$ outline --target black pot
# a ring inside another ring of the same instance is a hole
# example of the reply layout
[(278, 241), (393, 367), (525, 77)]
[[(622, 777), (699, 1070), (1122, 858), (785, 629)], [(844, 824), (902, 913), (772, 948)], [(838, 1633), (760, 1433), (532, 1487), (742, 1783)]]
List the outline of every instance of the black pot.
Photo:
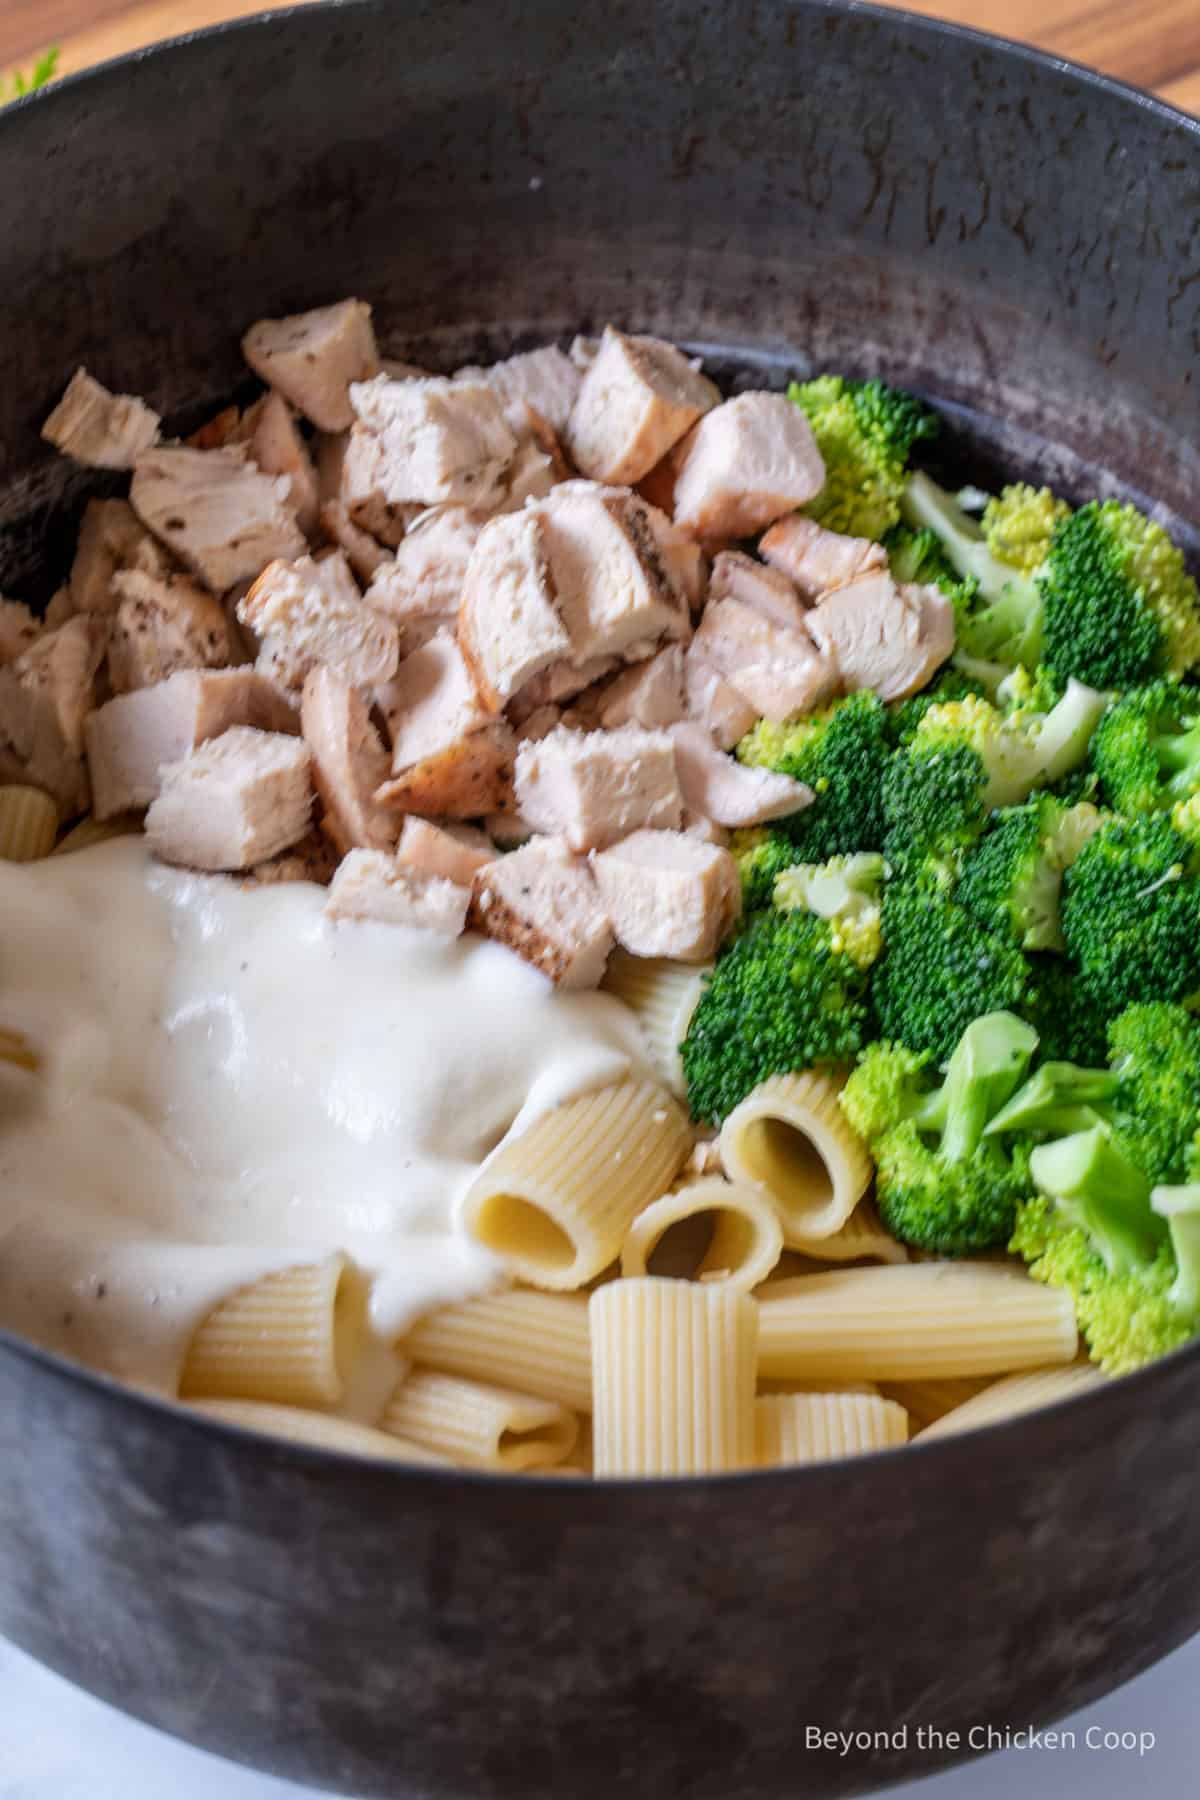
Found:
[[(1067, 488), (1147, 491), (1194, 550), (1200, 485), (1196, 384), (1200, 322), (1200, 128), (1152, 101), (1034, 54), (904, 16), (801, 0), (614, 0), (584, 9), (549, 0), (378, 1), (278, 14), (127, 59), (0, 114), (0, 577), (8, 593), (49, 592), (66, 560), (83, 484), (49, 459), (36, 429), (78, 361), (187, 426), (239, 386), (238, 333), (251, 319), (356, 292), (373, 299), (385, 347), (443, 365), (614, 319), (685, 339), (757, 382), (816, 366), (886, 373), (948, 401), (960, 448)], [(851, 1794), (969, 1753), (980, 1729), (1044, 1722), (1105, 1693), (1200, 1628), (1200, 1346), (1094, 1396), (968, 1437), (842, 1465), (708, 1481), (594, 1485), (396, 1470), (266, 1442), (128, 1393), (9, 1339), (0, 1343), (0, 1627), (35, 1656), (132, 1713), (218, 1752), (359, 1795), (471, 1800), (677, 1795), (716, 1800)], [(816, 1730), (893, 1734), (847, 1754), (812, 1746)], [(961, 1734), (948, 1752), (928, 1747), (918, 1728)]]

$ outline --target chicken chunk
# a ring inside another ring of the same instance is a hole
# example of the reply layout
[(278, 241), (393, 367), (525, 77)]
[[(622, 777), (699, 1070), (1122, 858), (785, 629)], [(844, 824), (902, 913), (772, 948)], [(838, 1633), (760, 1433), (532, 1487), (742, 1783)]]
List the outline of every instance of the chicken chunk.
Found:
[(752, 728), (758, 716), (750, 703), (704, 656), (702, 647), (694, 639), (684, 656), (685, 709), (688, 719), (702, 726), (721, 750), (729, 750)]
[(286, 476), (289, 482), (289, 500), (301, 531), (308, 537), (316, 531), (319, 515), (319, 502), (317, 473), (307, 446), (298, 429), (291, 409), (279, 393), (270, 392), (248, 410), (238, 433), (249, 444), (251, 459), (265, 475)]
[(737, 551), (723, 551), (714, 558), (708, 592), (708, 601), (733, 600), (753, 609), (779, 627), (804, 632), (806, 610), (794, 584), (783, 574), (753, 557)]
[(838, 666), (829, 654), (820, 651), (806, 630), (786, 629), (738, 600), (709, 601), (695, 637), (696, 650), (751, 704), (757, 714), (777, 724), (815, 709), (833, 695), (839, 684)]
[(483, 701), (494, 711), (500, 711), (530, 679), (570, 654), (571, 644), (559, 613), (547, 555), (545, 524), (534, 510), (497, 517), (482, 528), (469, 560), (458, 615), (458, 642)]
[(484, 832), (465, 825), (440, 825), (416, 816), (404, 819), (397, 852), (399, 862), (469, 889), (478, 870), (497, 859), (498, 852)]
[(94, 678), (103, 653), (103, 633), (94, 620), (80, 615), (54, 630), (43, 633), (11, 663), (0, 669), (0, 780), (17, 780), (50, 793), (65, 820), (87, 805), (88, 785), (84, 754), (84, 724), (95, 703)]
[(379, 802), (400, 812), (458, 820), (477, 818), (511, 806), (516, 739), (510, 727), (501, 719), (460, 738), (407, 767), (382, 786), (375, 795)]
[(130, 497), (138, 517), (212, 592), (221, 593), (243, 580), (253, 578), (274, 558), (289, 560), (303, 555), (306, 545), (291, 505), (289, 478), (266, 476), (248, 460), (243, 446), (206, 451), (183, 448), (160, 448), (143, 453), (136, 462)]
[(783, 395), (752, 391), (725, 402), (701, 419), (678, 449), (674, 515), (675, 523), (702, 540), (751, 536), (784, 514), (816, 497), (825, 482), (824, 464), (811, 429), (802, 411)]
[(810, 788), (781, 774), (759, 768), (745, 767), (715, 748), (709, 733), (699, 724), (687, 722), (671, 728), (680, 785), (686, 807), (705, 818), (731, 828), (756, 825), (799, 812), (812, 803), (815, 796)]
[(596, 710), (598, 724), (608, 731), (630, 723), (648, 730), (661, 729), (677, 722), (685, 716), (684, 683), (684, 654), (679, 644), (671, 644), (646, 661), (636, 664), (614, 677), (601, 692)]
[(358, 422), (352, 431), (343, 469), (343, 495), (357, 520), (361, 505), (381, 502), (388, 506), (456, 502), (486, 508), (502, 496), (504, 477), (517, 448), (517, 439), (507, 424), (498, 395), (485, 383), (459, 383), (443, 378), (395, 381), (383, 376), (351, 387), (351, 400)]
[(810, 603), (815, 602), (828, 590), (854, 580), (863, 575), (887, 567), (887, 556), (883, 546), (866, 538), (849, 536), (828, 530), (799, 513), (781, 519), (766, 532), (759, 544), (759, 552), (773, 568), (789, 579)]
[(245, 869), (274, 858), (308, 833), (313, 800), (310, 751), (301, 739), (237, 725), (162, 769), (160, 791), (147, 812), (144, 828), (152, 850), (162, 861), (203, 870), (228, 871)]
[(496, 390), (511, 428), (519, 438), (527, 431), (527, 408), (532, 408), (558, 436), (564, 431), (582, 382), (582, 374), (570, 357), (557, 346), (550, 345), (512, 356), (487, 368), (469, 367), (457, 371), (455, 380), (485, 381)]
[(571, 482), (560, 486), (534, 509), (545, 524), (548, 561), (560, 611), (571, 642), (573, 661), (579, 665), (598, 657), (624, 655), (663, 636), (683, 637), (691, 633), (686, 604), (666, 573), (645, 505), (636, 496), (606, 490), (588, 482)]
[(160, 417), (138, 397), (112, 394), (80, 366), (70, 380), (62, 399), (43, 424), (42, 437), (80, 464), (105, 469), (132, 469), (138, 456), (159, 440)]
[(570, 478), (570, 471), (564, 471), (558, 460), (533, 437), (521, 438), (505, 475), (502, 492), (488, 509), (490, 514), (515, 512), (523, 509), (527, 502), (545, 499), (560, 482)]
[(678, 832), (641, 830), (592, 857), (592, 869), (602, 901), (612, 920), (617, 943), (635, 956), (665, 957), (684, 962), (710, 961), (740, 912), (740, 879), (736, 862), (729, 852)]
[(122, 694), (153, 685), (181, 669), (221, 668), (234, 658), (231, 624), (220, 601), (184, 575), (158, 577), (135, 570), (119, 571), (112, 580), (118, 608), (108, 621), (107, 662), (113, 693)]
[(393, 562), (393, 553), (352, 521), (344, 503), (339, 498), (327, 502), (320, 508), (319, 523), (330, 543), (343, 551), (355, 575), (365, 584), (370, 583), (377, 574)]
[(617, 659), (612, 657), (598, 657), (579, 663), (569, 660), (557, 662), (529, 681), (515, 697), (508, 710), (511, 719), (523, 735), (527, 735), (528, 722), (536, 715), (551, 707), (558, 707), (587, 694), (619, 667)]
[(440, 634), (400, 663), (395, 679), (380, 690), (378, 698), (388, 719), (393, 751), (393, 779), (380, 787), (376, 798), (395, 810), (436, 817), (473, 818), (501, 809), (510, 801), (515, 740), (509, 726), (496, 719), (483, 702), (456, 641)]
[(376, 803), (375, 792), (388, 778), (390, 760), (359, 691), (334, 670), (323, 666), (312, 669), (305, 679), (301, 704), (301, 729), (312, 756), (313, 781), (323, 807), (322, 828), (343, 855), (355, 848), (391, 850), (396, 842), (396, 818)]
[(237, 606), (237, 618), (259, 635), (258, 669), (286, 692), (297, 697), (310, 670), (323, 663), (335, 667), (347, 682), (370, 689), (391, 679), (399, 663), (399, 638), (396, 626), (366, 605), (343, 553), (337, 551), (318, 562), (307, 555), (294, 562), (271, 562)]
[(354, 849), (346, 855), (335, 874), (324, 910), (333, 919), (368, 920), (432, 931), (444, 937), (457, 937), (464, 931), (472, 888), (422, 870), (378, 850)]
[(251, 327), (241, 342), (247, 363), (263, 381), (280, 392), (322, 431), (334, 432), (346, 429), (354, 422), (349, 390), (351, 384), (370, 380), (378, 374), (380, 366), (369, 306), (355, 298), (281, 319), (263, 319)]
[(428, 509), (398, 545), (394, 557), (375, 574), (366, 594), (367, 604), (394, 621), (399, 630), (402, 654), (408, 656), (441, 629), (453, 630), (471, 557), (483, 525), (482, 516), (463, 505), (447, 505)]
[(42, 623), (34, 615), (29, 607), (20, 602), (0, 598), (0, 666), (12, 662), (24, 652), (37, 639), (43, 628)]
[(296, 882), (305, 882), (328, 887), (339, 864), (339, 855), (329, 837), (319, 829), (312, 828), (302, 838), (276, 856), (254, 866), (240, 884), (245, 888), (275, 886)]
[(680, 824), (682, 802), (671, 737), (627, 726), (615, 731), (577, 732), (561, 727), (540, 742), (522, 744), (516, 758), (515, 795), (518, 809), (542, 833), (563, 838), (573, 850), (600, 848), (642, 827), (673, 828)]
[(706, 411), (719, 403), (719, 392), (675, 347), (658, 338), (629, 335), (607, 326), (597, 355), (586, 371), (566, 427), (566, 443), (575, 464), (586, 477), (609, 483), (632, 483), (641, 479)]
[(847, 693), (870, 688), (886, 701), (905, 698), (922, 688), (954, 647), (953, 615), (948, 600), (936, 589), (897, 585), (886, 571), (871, 573), (828, 593), (809, 615), (810, 632), (819, 645), (836, 660)]
[(143, 525), (128, 502), (119, 500), (89, 500), (84, 511), (69, 580), (70, 595), (76, 612), (102, 614), (114, 612), (119, 600), (111, 583), (118, 570), (136, 570), (152, 576), (166, 577), (178, 565)]
[[(563, 722), (568, 722), (573, 730), (580, 727), (574, 715), (567, 721), (561, 709), (551, 703), (538, 708), (521, 722), (518, 733), (520, 741), (539, 741), (547, 736)], [(593, 720), (585, 728), (592, 728)]]
[(470, 927), (504, 944), (564, 989), (595, 988), (599, 983), (614, 942), (612, 926), (586, 862), (559, 839), (535, 837), (521, 848), (476, 872), (468, 921)]

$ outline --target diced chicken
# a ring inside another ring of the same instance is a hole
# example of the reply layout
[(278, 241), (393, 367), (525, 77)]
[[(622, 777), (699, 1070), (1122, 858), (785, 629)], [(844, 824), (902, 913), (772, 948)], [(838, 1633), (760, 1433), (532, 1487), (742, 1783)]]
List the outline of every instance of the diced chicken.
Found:
[(407, 360), (387, 357), (381, 357), (380, 362), (380, 372), (395, 380), (423, 380), (431, 378), (433, 373), (430, 369)]
[(89, 500), (84, 511), (69, 580), (70, 593), (75, 609), (81, 613), (112, 613), (118, 603), (111, 583), (117, 570), (137, 570), (155, 576), (166, 576), (177, 564), (143, 525), (128, 502), (119, 500)]
[(825, 481), (824, 464), (804, 412), (783, 395), (752, 391), (725, 402), (700, 420), (679, 448), (674, 517), (677, 524), (701, 539), (747, 537), (818, 495)]
[(533, 408), (557, 435), (564, 431), (582, 382), (581, 372), (569, 356), (556, 346), (551, 345), (515, 355), (487, 368), (470, 367), (457, 370), (455, 380), (484, 380), (495, 389), (500, 398), (512, 430), (520, 437), (526, 430), (526, 407)]
[(772, 622), (767, 616), (737, 600), (709, 600), (695, 638), (696, 649), (753, 707), (758, 715), (780, 723), (814, 709), (832, 696), (839, 686), (838, 666), (831, 656), (819, 650), (806, 630), (790, 630)]
[(12, 662), (24, 652), (37, 638), (43, 629), (42, 622), (37, 619), (28, 606), (20, 602), (0, 598), (0, 666)]
[(300, 721), (275, 688), (250, 668), (217, 671), (181, 671), (161, 683), (109, 701), (87, 717), (85, 736), (95, 815), (100, 821), (150, 805), (159, 792), (161, 767), (184, 758), (190, 750), (240, 724), (272, 731), (296, 731)]
[(478, 870), (496, 860), (498, 852), (484, 832), (465, 825), (439, 825), (422, 818), (411, 816), (404, 820), (397, 853), (400, 862), (425, 873), (469, 889)]
[(506, 852), (522, 847), (536, 835), (532, 824), (513, 806), (504, 811), (491, 814), (485, 817), (483, 823), (487, 836), (499, 851)]
[(566, 428), (566, 444), (577, 467), (589, 478), (610, 483), (633, 483), (645, 476), (704, 413), (719, 404), (719, 391), (672, 345), (654, 337), (626, 335), (610, 326), (605, 329), (599, 352), (586, 370)]
[(637, 645), (652, 643), (661, 636), (684, 637), (691, 631), (683, 598), (666, 573), (645, 505), (634, 495), (607, 491), (588, 482), (564, 483), (534, 509), (547, 526), (547, 553), (559, 608), (572, 645), (572, 660), (579, 664), (597, 657), (626, 654)]
[(319, 562), (307, 555), (292, 563), (275, 561), (266, 567), (237, 607), (238, 619), (257, 633), (261, 643), (256, 667), (289, 694), (298, 695), (310, 670), (321, 664), (333, 665), (350, 684), (371, 688), (390, 680), (399, 663), (399, 638), (395, 625), (366, 605), (343, 553), (337, 550)]
[(55, 801), (63, 818), (71, 817), (87, 805), (88, 785), (84, 756), (84, 724), (95, 703), (94, 679), (103, 651), (103, 633), (92, 620), (82, 616), (40, 636), (11, 663), (0, 669), (0, 780), (16, 780), (45, 790)]
[(523, 509), (527, 502), (541, 500), (548, 496), (559, 482), (570, 478), (569, 471), (564, 470), (554, 456), (533, 437), (526, 437), (520, 441), (506, 473), (502, 493), (489, 510), (494, 513), (510, 513)]
[(702, 726), (721, 750), (729, 750), (752, 728), (758, 716), (750, 703), (704, 656), (701, 648), (694, 639), (684, 656), (685, 705), (688, 718)]
[(596, 359), (600, 350), (601, 342), (599, 338), (576, 334), (569, 348), (568, 355), (573, 364), (584, 374)]
[(48, 602), (41, 622), (43, 629), (56, 629), (67, 622), (76, 615), (78, 610), (74, 603), (69, 585), (63, 585), (57, 589)]
[(448, 937), (457, 937), (464, 931), (472, 888), (428, 872), (376, 850), (356, 849), (347, 854), (335, 874), (324, 910), (334, 919), (369, 920), (427, 930)]
[(393, 620), (400, 631), (402, 654), (408, 655), (444, 627), (453, 630), (471, 557), (483, 524), (481, 516), (465, 506), (449, 505), (428, 509), (398, 545), (394, 558), (382, 567), (372, 580), (366, 596), (369, 606)]
[(62, 452), (83, 465), (108, 469), (132, 469), (138, 456), (159, 440), (160, 416), (134, 396), (112, 394), (80, 366), (71, 379), (62, 398), (42, 426), (42, 436)]
[(510, 728), (502, 719), (466, 735), (405, 768), (379, 789), (376, 798), (382, 804), (401, 812), (459, 820), (480, 817), (511, 805), (516, 740)]
[(684, 962), (704, 962), (710, 960), (740, 912), (740, 876), (731, 853), (678, 832), (641, 830), (592, 857), (592, 870), (603, 902), (611, 918), (617, 943), (635, 956), (665, 957)]
[(680, 825), (682, 803), (671, 737), (627, 726), (615, 731), (577, 732), (561, 728), (539, 742), (522, 744), (517, 754), (515, 780), (516, 806), (539, 832), (563, 838), (576, 851), (603, 847), (643, 827), (671, 829)]
[(318, 523), (319, 505), (317, 473), (306, 444), (297, 428), (291, 408), (278, 392), (269, 392), (248, 411), (240, 429), (249, 445), (252, 460), (264, 474), (288, 477), (290, 502), (301, 530), (308, 536), (314, 533)]
[(122, 694), (160, 682), (181, 669), (221, 668), (232, 662), (234, 650), (230, 622), (220, 601), (185, 576), (152, 576), (136, 570), (119, 571), (112, 580), (118, 608), (108, 621), (108, 672), (114, 694)]
[(358, 421), (351, 434), (343, 471), (343, 494), (356, 520), (362, 505), (380, 501), (389, 506), (457, 502), (485, 508), (501, 497), (504, 477), (517, 448), (517, 440), (507, 423), (497, 393), (485, 383), (459, 383), (446, 379), (394, 381), (382, 376), (351, 388), (351, 400)]
[(555, 663), (529, 681), (511, 703), (508, 714), (524, 736), (528, 720), (548, 707), (559, 706), (585, 694), (617, 669), (617, 659), (610, 657), (598, 657), (579, 663), (564, 661)]
[(376, 803), (374, 793), (388, 778), (390, 760), (359, 691), (338, 673), (324, 666), (311, 669), (304, 683), (301, 707), (301, 728), (312, 757), (313, 781), (324, 810), (322, 828), (343, 855), (355, 847), (391, 850), (396, 842), (396, 818)]
[(242, 429), (242, 411), (235, 404), (224, 408), (182, 440), (187, 447), (204, 450), (220, 448), (239, 440)]
[(703, 604), (708, 586), (709, 573), (707, 559), (700, 545), (673, 522), (667, 514), (639, 495), (656, 541), (664, 572), (668, 580), (681, 595), (692, 612), (697, 612)]
[(326, 833), (314, 828), (296, 843), (272, 858), (255, 866), (240, 884), (246, 888), (272, 886), (295, 882), (308, 882), (321, 886), (329, 886), (339, 862), (339, 854)]
[(142, 522), (216, 594), (258, 574), (271, 559), (289, 560), (302, 555), (306, 546), (290, 502), (289, 478), (266, 476), (249, 461), (242, 446), (204, 452), (181, 447), (150, 450), (137, 459), (131, 490), (131, 503)]
[(705, 727), (689, 722), (671, 728), (681, 790), (687, 807), (714, 822), (732, 828), (752, 826), (797, 813), (812, 803), (815, 796), (810, 788), (783, 775), (759, 768), (743, 766), (715, 748)]
[(322, 506), (332, 501), (341, 499), (345, 458), (350, 438), (349, 429), (335, 433), (318, 432), (314, 439), (314, 454), (318, 485), (318, 498)]
[(401, 662), (393, 679), (379, 689), (377, 697), (387, 719), (393, 749), (393, 772), (398, 774), (487, 726), (495, 716), (482, 698), (456, 640), (445, 634), (439, 634)]
[(679, 722), (685, 715), (684, 684), (684, 653), (677, 643), (666, 647), (651, 658), (620, 673), (604, 689), (598, 704), (598, 723), (603, 729), (612, 730), (631, 723), (652, 731)]
[(507, 946), (564, 989), (596, 988), (614, 943), (612, 927), (587, 864), (559, 839), (534, 838), (526, 845), (480, 870), (475, 877), (468, 922), (473, 928)]
[(152, 851), (162, 860), (182, 866), (215, 871), (242, 870), (271, 859), (303, 838), (309, 830), (313, 798), (310, 751), (301, 739), (237, 725), (162, 770), (160, 792), (146, 814), (145, 829)]
[(343, 550), (354, 573), (364, 584), (369, 583), (380, 570), (390, 565), (394, 554), (352, 521), (344, 502), (333, 498), (320, 508), (319, 522), (330, 542)]
[(937, 589), (898, 586), (886, 571), (871, 573), (828, 593), (809, 615), (809, 628), (815, 640), (836, 660), (847, 693), (870, 688), (886, 701), (904, 698), (921, 689), (952, 650), (954, 642), (953, 616), (948, 602)]
[(836, 533), (797, 513), (781, 519), (766, 532), (759, 545), (760, 554), (778, 571), (793, 582), (803, 596), (813, 603), (829, 589), (842, 585), (874, 570), (887, 568), (887, 556), (883, 546), (869, 539)]
[(703, 843), (715, 845), (722, 848), (729, 848), (731, 834), (727, 828), (685, 806), (681, 826), (683, 832)]
[(263, 319), (250, 328), (241, 342), (247, 364), (270, 386), (278, 390), (322, 431), (334, 432), (346, 429), (354, 422), (349, 386), (376, 377), (380, 366), (369, 306), (355, 299), (280, 319)]
[(545, 524), (534, 510), (498, 517), (483, 527), (469, 559), (458, 615), (458, 642), (485, 704), (498, 712), (533, 677), (570, 654), (571, 644), (559, 613), (547, 556)]
[[(564, 722), (564, 715), (558, 707), (553, 705), (546, 705), (538, 708), (520, 723), (519, 734), (520, 741), (539, 741), (547, 736)], [(578, 728), (573, 718), (570, 723), (572, 729)]]
[(708, 591), (709, 601), (734, 600), (757, 611), (777, 625), (791, 630), (804, 631), (806, 610), (794, 584), (783, 574), (753, 557), (737, 551), (723, 551), (714, 559)]

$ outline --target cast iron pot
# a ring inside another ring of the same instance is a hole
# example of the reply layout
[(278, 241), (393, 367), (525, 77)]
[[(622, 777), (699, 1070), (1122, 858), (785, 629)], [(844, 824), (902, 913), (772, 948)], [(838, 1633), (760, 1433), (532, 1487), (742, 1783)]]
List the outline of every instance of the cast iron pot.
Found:
[[(957, 422), (957, 449), (1082, 490), (1152, 492), (1194, 549), (1200, 474), (1195, 383), (1200, 327), (1200, 129), (1159, 104), (1041, 56), (904, 16), (825, 4), (622, 0), (576, 9), (555, 0), (417, 0), (301, 10), (157, 49), (71, 82), (0, 117), (0, 575), (8, 593), (49, 592), (65, 562), (84, 484), (50, 461), (36, 429), (78, 361), (188, 425), (239, 388), (238, 333), (250, 320), (355, 292), (372, 298), (386, 347), (442, 365), (615, 319), (702, 346), (729, 378), (776, 381), (814, 366), (881, 372), (940, 396)], [(1108, 1691), (1200, 1628), (1200, 1346), (1085, 1400), (948, 1443), (811, 1470), (645, 1485), (506, 1480), (379, 1467), (257, 1439), (129, 1393), (10, 1339), (0, 1343), (0, 1628), (48, 1665), (141, 1718), (226, 1755), (353, 1794), (421, 1800), (609, 1800), (618, 1795), (750, 1800), (857, 1793), (938, 1763), (917, 1728), (960, 1734), (1047, 1721)], [(814, 1747), (811, 1732), (891, 1733), (846, 1753)]]

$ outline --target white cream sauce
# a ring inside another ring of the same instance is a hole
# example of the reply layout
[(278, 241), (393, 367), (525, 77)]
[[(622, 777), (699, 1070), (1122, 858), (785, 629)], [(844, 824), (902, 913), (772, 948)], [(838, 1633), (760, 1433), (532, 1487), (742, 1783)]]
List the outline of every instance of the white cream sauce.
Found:
[(126, 838), (32, 866), (0, 865), (0, 1025), (26, 1033), (43, 1061), (37, 1076), (0, 1062), (0, 1324), (130, 1381), (170, 1392), (194, 1327), (231, 1290), (272, 1270), (342, 1249), (371, 1281), (369, 1323), (377, 1344), (388, 1345), (422, 1309), (480, 1291), (497, 1278), (497, 1265), (456, 1231), (457, 1204), (482, 1160), (515, 1124), (519, 1130), (552, 1105), (645, 1066), (633, 1015), (606, 995), (563, 995), (507, 949), (470, 935), (451, 945), (423, 932), (323, 917), (324, 891), (306, 882), (254, 889), (157, 865), (138, 838)]

